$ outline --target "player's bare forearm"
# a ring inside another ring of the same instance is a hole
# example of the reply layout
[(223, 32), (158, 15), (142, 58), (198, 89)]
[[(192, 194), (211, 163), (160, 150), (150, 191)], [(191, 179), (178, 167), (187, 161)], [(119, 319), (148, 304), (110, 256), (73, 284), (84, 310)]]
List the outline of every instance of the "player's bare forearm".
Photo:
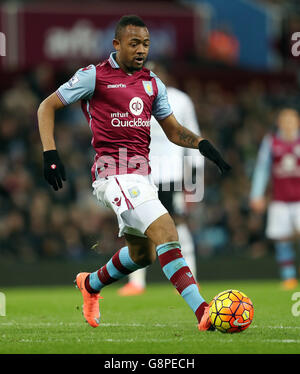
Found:
[(159, 121), (160, 125), (170, 141), (180, 146), (184, 147), (197, 149), (198, 148), (201, 154), (213, 162), (217, 165), (222, 175), (227, 174), (231, 169), (230, 165), (225, 162), (220, 154), (209, 141), (205, 139), (200, 136), (195, 134), (191, 131), (178, 123), (174, 115), (169, 115), (166, 119)]
[(43, 148), (43, 151), (53, 150), (56, 149), (55, 141), (54, 136), (54, 127), (55, 111), (60, 108), (64, 106), (55, 93), (53, 93), (44, 100), (40, 105), (37, 112), (38, 118), (38, 123), (41, 140)]
[(198, 147), (199, 142), (204, 139), (201, 136), (197, 135), (188, 129), (183, 126), (180, 126), (177, 130), (173, 138), (172, 142), (178, 145), (183, 147), (197, 149)]
[(197, 149), (199, 142), (204, 139), (200, 136), (194, 133), (185, 127), (178, 123), (177, 119), (172, 115), (171, 115), (165, 119), (160, 121), (160, 124), (166, 135), (170, 141), (179, 146), (190, 148)]
[(50, 107), (42, 103), (39, 108), (38, 111), (38, 119), (39, 131), (42, 144), (43, 148), (43, 151), (46, 151), (56, 149), (54, 137), (54, 121), (55, 111)]
[(56, 148), (54, 136), (54, 129), (55, 111), (60, 108), (64, 106), (60, 100), (55, 93), (54, 93), (49, 96), (40, 104), (37, 115), (38, 115), (38, 123), (41, 140), (43, 148), (43, 154), (44, 176), (46, 180), (53, 188), (56, 191), (63, 187), (63, 181), (66, 181), (66, 175), (64, 166), (60, 159), (58, 152)]

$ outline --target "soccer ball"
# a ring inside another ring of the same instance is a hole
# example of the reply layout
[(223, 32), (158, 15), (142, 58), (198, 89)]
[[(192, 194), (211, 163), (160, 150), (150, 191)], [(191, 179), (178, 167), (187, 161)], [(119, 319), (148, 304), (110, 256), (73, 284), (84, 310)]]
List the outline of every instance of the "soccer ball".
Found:
[(236, 290), (226, 290), (222, 292), (215, 296), (209, 305), (209, 313), (211, 322), (214, 327), (218, 330), (224, 333), (233, 333), (240, 332), (248, 328), (251, 323), (253, 319), (254, 311), (253, 305), (251, 301), (243, 292)]

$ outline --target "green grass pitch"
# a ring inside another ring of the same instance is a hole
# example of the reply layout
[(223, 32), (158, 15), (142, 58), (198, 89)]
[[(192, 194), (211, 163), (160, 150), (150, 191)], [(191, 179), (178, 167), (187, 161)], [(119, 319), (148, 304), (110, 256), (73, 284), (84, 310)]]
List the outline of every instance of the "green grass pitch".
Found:
[(199, 354), (207, 353), (220, 354), (232, 353), (241, 354), (300, 353), (300, 316), (293, 315), (292, 310), (293, 304), (292, 295), (300, 290), (290, 291), (281, 291), (278, 281), (228, 281), (224, 282), (201, 282), (201, 292), (208, 301), (221, 291), (230, 288), (239, 289), (251, 298), (255, 309), (253, 322), (246, 331), (236, 334), (223, 334), (219, 332), (198, 332), (194, 314), (183, 300), (168, 283), (156, 284), (149, 284), (146, 293), (140, 296), (128, 297), (117, 296), (117, 286), (109, 286), (102, 291), (104, 299), (100, 300), (101, 316), (101, 325), (95, 330), (85, 323), (81, 312), (81, 294), (74, 286), (8, 288), (0, 290), (6, 295), (6, 316), (0, 316), (0, 353), (31, 354), (70, 354), (94, 353), (101, 354)]

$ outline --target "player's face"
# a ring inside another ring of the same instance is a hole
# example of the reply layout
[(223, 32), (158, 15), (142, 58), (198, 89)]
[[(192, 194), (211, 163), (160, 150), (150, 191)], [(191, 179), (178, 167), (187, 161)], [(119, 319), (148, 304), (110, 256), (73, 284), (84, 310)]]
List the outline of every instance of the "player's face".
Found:
[(150, 36), (147, 27), (139, 27), (131, 25), (128, 25), (122, 32), (120, 40), (116, 39), (113, 40), (113, 44), (117, 52), (117, 61), (122, 69), (129, 73), (142, 69), (143, 66), (147, 58), (149, 52), (150, 42)]
[(284, 137), (289, 138), (291, 139), (296, 137), (298, 135), (299, 125), (299, 117), (298, 113), (294, 110), (290, 109), (285, 109), (280, 112), (278, 118), (278, 125), (280, 130)]

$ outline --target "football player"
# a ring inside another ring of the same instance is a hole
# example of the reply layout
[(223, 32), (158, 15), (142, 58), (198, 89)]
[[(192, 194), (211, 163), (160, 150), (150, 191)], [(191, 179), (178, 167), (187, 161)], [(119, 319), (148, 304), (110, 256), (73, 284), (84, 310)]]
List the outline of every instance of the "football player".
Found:
[(56, 110), (80, 100), (92, 133), (92, 145), (96, 154), (92, 168), (93, 190), (99, 202), (112, 209), (118, 218), (119, 234), (125, 236), (126, 246), (118, 250), (106, 264), (92, 273), (84, 272), (77, 274), (76, 283), (83, 296), (83, 313), (86, 320), (92, 327), (97, 327), (100, 321), (99, 300), (100, 292), (104, 287), (153, 262), (157, 255), (164, 273), (193, 311), (197, 319), (199, 330), (208, 330), (212, 328), (209, 316), (209, 307), (199, 291), (192, 273), (182, 255), (176, 227), (172, 218), (158, 198), (157, 188), (153, 182), (149, 160), (150, 127), (151, 115), (155, 117), (169, 140), (181, 147), (196, 149), (217, 165), (221, 173), (227, 173), (230, 167), (210, 142), (181, 125), (176, 119), (169, 104), (165, 86), (159, 78), (144, 66), (150, 47), (150, 34), (144, 22), (138, 16), (124, 16), (117, 24), (113, 41), (114, 50), (109, 58), (96, 66), (91, 65), (78, 71), (70, 80), (61, 86), (41, 103), (38, 110), (38, 121), (43, 150), (45, 178), (55, 190), (61, 189), (66, 178), (64, 166), (57, 150), (54, 135), (54, 119)]

